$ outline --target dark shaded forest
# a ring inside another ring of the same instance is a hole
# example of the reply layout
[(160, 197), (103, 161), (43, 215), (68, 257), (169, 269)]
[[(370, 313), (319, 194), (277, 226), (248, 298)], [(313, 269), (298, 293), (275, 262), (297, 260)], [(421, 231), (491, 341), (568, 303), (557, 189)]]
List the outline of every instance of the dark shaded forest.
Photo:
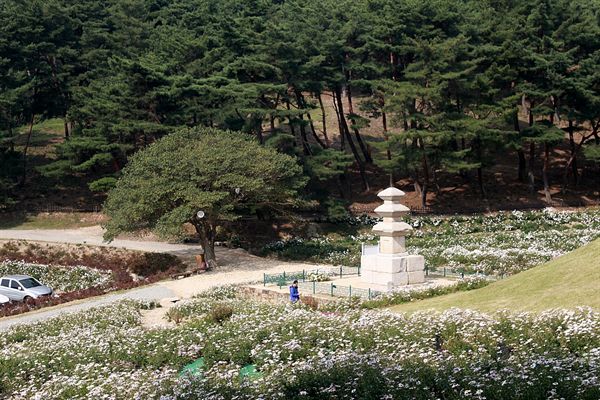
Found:
[[(518, 184), (551, 205), (554, 197), (575, 190), (582, 184), (597, 191), (600, 154), (600, 0), (430, 0), (241, 0), (4, 0), (0, 6), (0, 209), (18, 206), (23, 191), (35, 197), (35, 181), (75, 182), (91, 192), (104, 193), (113, 187), (129, 157), (139, 149), (182, 127), (205, 126), (239, 131), (264, 145), (297, 157), (310, 181), (306, 194), (329, 213), (336, 213), (356, 196), (398, 181), (412, 189), (421, 207), (427, 207), (436, 193), (452, 182), (466, 182), (477, 198), (486, 199), (499, 183), (495, 178), (500, 165), (504, 174), (504, 191)], [(35, 124), (57, 118), (65, 123), (49, 161), (32, 168), (29, 148), (36, 135)]]

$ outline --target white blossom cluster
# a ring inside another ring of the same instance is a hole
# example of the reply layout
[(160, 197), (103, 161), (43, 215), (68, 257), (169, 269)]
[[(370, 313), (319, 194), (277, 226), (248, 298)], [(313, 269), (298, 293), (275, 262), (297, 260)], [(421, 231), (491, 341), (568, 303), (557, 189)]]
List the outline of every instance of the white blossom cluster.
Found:
[[(40, 324), (12, 328), (0, 337), (0, 386), (7, 399), (235, 399), (334, 398), (497, 399), (560, 398), (595, 399), (600, 392), (600, 314), (590, 309), (552, 310), (538, 314), (498, 312), (492, 315), (456, 309), (441, 314), (423, 313), (408, 315), (377, 311), (355, 310), (324, 312), (301, 307), (279, 306), (232, 298), (233, 289), (197, 298), (182, 306), (186, 318), (177, 327), (165, 329), (146, 329), (141, 326), (139, 304), (127, 302), (57, 318)], [(233, 316), (219, 324), (206, 316), (212, 308), (225, 304), (234, 308)], [(206, 369), (198, 376), (178, 376), (181, 367), (203, 356)], [(240, 367), (254, 364), (261, 375), (253, 379), (240, 378)]]
[[(491, 215), (435, 217), (426, 216), (416, 217), (407, 217), (407, 221), (415, 228), (407, 240), (408, 252), (424, 255), (427, 267), (432, 270), (446, 268), (458, 272), (474, 273), (481, 272), (490, 275), (502, 275), (513, 274), (530, 268), (573, 250), (600, 237), (600, 209), (590, 209), (575, 211), (558, 211), (551, 208), (540, 211), (524, 211), (503, 212)], [(277, 254), (285, 258), (302, 259), (339, 265), (356, 266), (360, 264), (361, 243), (375, 243), (377, 239), (366, 227), (364, 232), (354, 235), (311, 238), (295, 238), (271, 243), (265, 247), (265, 252)]]
[(84, 266), (58, 266), (42, 264), (29, 263), (22, 261), (17, 261), (5, 260), (0, 263), (0, 276), (16, 274), (22, 274), (32, 276), (42, 283), (52, 288), (56, 291), (65, 292), (70, 292), (95, 287), (100, 287), (110, 282), (112, 274), (108, 271), (102, 271), (97, 269)]

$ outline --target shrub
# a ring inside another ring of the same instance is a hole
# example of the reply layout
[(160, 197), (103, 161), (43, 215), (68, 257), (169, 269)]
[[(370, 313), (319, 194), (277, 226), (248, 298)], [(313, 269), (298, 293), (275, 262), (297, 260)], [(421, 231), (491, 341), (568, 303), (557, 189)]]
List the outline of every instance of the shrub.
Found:
[(209, 315), (210, 321), (221, 324), (232, 317), (234, 311), (232, 307), (228, 305), (222, 304), (218, 304), (210, 311)]
[(175, 322), (173, 323), (178, 324), (183, 320), (185, 316), (183, 312), (177, 307), (171, 307), (165, 314), (166, 319), (171, 322)]
[(326, 273), (320, 272), (312, 272), (307, 274), (306, 279), (307, 281), (314, 282), (321, 282), (330, 281), (330, 277)]
[(133, 256), (131, 262), (128, 266), (129, 270), (134, 273), (145, 277), (171, 270), (183, 270), (183, 263), (174, 255), (163, 253), (143, 253), (141, 254), (137, 254)]
[(160, 303), (158, 301), (154, 300), (151, 300), (147, 301), (141, 301), (139, 302), (139, 306), (140, 310), (151, 310), (162, 307)]
[(301, 303), (309, 308), (313, 310), (317, 310), (319, 307), (319, 302), (315, 297), (309, 296), (303, 296), (301, 300)]

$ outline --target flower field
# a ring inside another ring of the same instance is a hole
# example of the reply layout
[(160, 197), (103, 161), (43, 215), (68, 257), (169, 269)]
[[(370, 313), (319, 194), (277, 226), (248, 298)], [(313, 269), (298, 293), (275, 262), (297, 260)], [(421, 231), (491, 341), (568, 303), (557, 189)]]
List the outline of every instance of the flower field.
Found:
[[(413, 226), (414, 231), (407, 241), (409, 252), (424, 255), (428, 269), (437, 269), (445, 267), (457, 272), (481, 272), (492, 275), (513, 274), (530, 268), (573, 250), (600, 237), (600, 210), (592, 209), (573, 211), (560, 211), (546, 209), (542, 211), (523, 211), (504, 212), (493, 215), (438, 217), (407, 217), (406, 221)], [(360, 264), (361, 243), (376, 243), (377, 238), (369, 232), (375, 220), (362, 218), (362, 227), (356, 235), (332, 235), (309, 238), (296, 238), (271, 243), (264, 247), (263, 253), (277, 256), (286, 259), (300, 259), (326, 263), (356, 266)]]
[(10, 241), (0, 245), (0, 271), (0, 275), (15, 274), (23, 274), (30, 275), (57, 291), (58, 296), (44, 297), (25, 303), (7, 304), (0, 308), (0, 316), (10, 316), (53, 305), (104, 294), (110, 291), (130, 288), (151, 283), (169, 276), (172, 272), (181, 271), (185, 266), (175, 255), (160, 253), (148, 253), (100, 247), (64, 244), (60, 245), (32, 243), (25, 241)]
[[(344, 307), (327, 311), (315, 311), (305, 307), (277, 306), (235, 298), (230, 289), (218, 289), (177, 308), (183, 321), (174, 328), (145, 330), (140, 323), (140, 304), (129, 302), (59, 318), (32, 326), (14, 328), (0, 336), (0, 397), (11, 399), (261, 399), (435, 399), (596, 399), (600, 397), (600, 314), (589, 309), (570, 311), (553, 310), (538, 314), (482, 314), (471, 311), (452, 310), (443, 314), (423, 314), (406, 315)], [(181, 367), (203, 356), (204, 366), (200, 374), (180, 376)], [(240, 368), (254, 364), (255, 374), (243, 378)], [(228, 313), (214, 313), (225, 308)]]
[(71, 266), (65, 267), (42, 264), (28, 263), (21, 261), (13, 261), (7, 260), (0, 263), (0, 276), (15, 274), (31, 275), (42, 283), (52, 288), (56, 291), (65, 292), (69, 292), (102, 286), (110, 282), (112, 274), (108, 271), (101, 271), (96, 269), (83, 266)]

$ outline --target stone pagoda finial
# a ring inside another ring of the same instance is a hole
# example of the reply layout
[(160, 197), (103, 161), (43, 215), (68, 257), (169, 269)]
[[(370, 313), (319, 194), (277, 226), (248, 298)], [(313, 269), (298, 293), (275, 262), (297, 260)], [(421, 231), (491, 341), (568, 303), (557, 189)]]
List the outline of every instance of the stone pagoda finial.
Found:
[(377, 194), (385, 202), (374, 210), (379, 216), (383, 217), (383, 221), (377, 224), (373, 228), (373, 232), (380, 236), (380, 252), (384, 254), (397, 254), (406, 252), (405, 243), (405, 236), (412, 230), (411, 226), (401, 221), (401, 217), (411, 210), (409, 208), (400, 203), (400, 199), (406, 194), (402, 191), (394, 187), (390, 187)]

